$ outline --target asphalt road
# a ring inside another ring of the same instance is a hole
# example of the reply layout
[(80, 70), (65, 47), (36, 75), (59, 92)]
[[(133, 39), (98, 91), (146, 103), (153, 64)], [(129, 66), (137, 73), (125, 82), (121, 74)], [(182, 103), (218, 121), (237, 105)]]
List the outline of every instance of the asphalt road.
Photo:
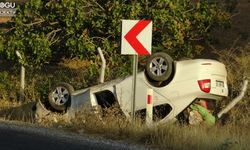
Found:
[(112, 141), (96, 139), (85, 136), (80, 136), (76, 134), (70, 133), (65, 133), (61, 131), (49, 129), (38, 127), (27, 126), (8, 123), (0, 122), (0, 150), (119, 150), (130, 150), (147, 149), (147, 148), (139, 146), (121, 143)]

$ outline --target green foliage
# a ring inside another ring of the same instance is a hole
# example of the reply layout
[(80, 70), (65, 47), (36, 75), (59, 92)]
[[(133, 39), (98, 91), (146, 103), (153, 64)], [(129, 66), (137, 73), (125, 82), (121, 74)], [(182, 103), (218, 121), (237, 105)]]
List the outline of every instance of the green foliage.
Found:
[(5, 72), (0, 72), (0, 99), (5, 100), (17, 100), (17, 92), (18, 90), (16, 85), (17, 81), (16, 82), (14, 75), (13, 77), (10, 73), (3, 71)]
[(91, 45), (85, 44), (86, 40), (88, 40), (83, 32), (85, 28), (83, 23), (85, 16), (83, 12), (83, 7), (82, 1), (78, 0), (74, 1), (68, 1), (64, 0), (58, 1), (51, 1), (31, 0), (23, 6), (17, 9), (17, 15), (14, 19), (15, 23), (11, 31), (7, 32), (5, 35), (5, 39), (6, 51), (8, 58), (12, 59), (16, 59), (15, 54), (16, 49), (23, 55), (23, 60), (20, 60), (20, 63), (32, 67), (41, 66), (45, 63), (53, 59), (58, 60), (61, 56), (65, 55), (69, 57), (78, 53), (84, 54), (87, 48), (89, 52), (93, 48), (93, 44)]
[(209, 33), (214, 27), (222, 25), (227, 23), (227, 19), (228, 17), (226, 13), (215, 5), (210, 5), (205, 1), (199, 1), (195, 3), (191, 1), (187, 0), (183, 1), (174, 0), (168, 1), (169, 0), (164, 1), (160, 0), (157, 4), (151, 11), (151, 18), (153, 18), (155, 31), (154, 32), (154, 45), (157, 45), (161, 50), (168, 52), (171, 56), (176, 58), (185, 56), (190, 57), (194, 56), (202, 51), (204, 47), (201, 44), (205, 42), (209, 39)]
[(48, 62), (54, 61), (58, 62), (63, 57), (78, 57), (82, 59), (92, 59), (96, 60), (96, 49), (98, 46), (105, 50), (106, 58), (110, 57), (111, 65), (115, 60), (117, 64), (108, 67), (115, 67), (122, 63), (127, 64), (127, 68), (130, 63), (125, 58), (117, 59), (116, 55), (120, 53), (121, 23), (121, 19), (149, 19), (153, 20), (153, 45), (155, 51), (167, 51), (172, 57), (177, 58), (185, 56), (190, 57), (200, 53), (204, 46), (200, 43), (209, 40), (209, 33), (214, 27), (224, 25), (228, 20), (228, 15), (220, 8), (214, 4), (209, 4), (205, 1), (192, 2), (191, 0), (185, 0), (181, 1), (177, 0), (140, 0), (136, 1), (120, 0), (115, 1), (99, 0), (94, 0), (90, 1), (84, 0), (31, 0), (17, 10), (17, 15), (14, 20), (15, 21), (10, 31), (4, 34), (4, 50), (0, 51), (13, 60), (17, 59), (14, 52), (18, 50), (24, 58), (18, 61), (26, 66), (35, 67), (39, 67)]
[(4, 40), (1, 34), (1, 31), (0, 33), (0, 53), (3, 52), (4, 46), (3, 42)]

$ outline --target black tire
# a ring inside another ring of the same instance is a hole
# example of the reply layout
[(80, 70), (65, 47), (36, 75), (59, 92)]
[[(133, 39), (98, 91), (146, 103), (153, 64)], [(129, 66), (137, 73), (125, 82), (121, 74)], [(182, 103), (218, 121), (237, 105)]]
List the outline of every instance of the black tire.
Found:
[(52, 107), (53, 108), (58, 111), (65, 111), (69, 106), (71, 102), (71, 96), (74, 91), (74, 89), (70, 84), (66, 83), (59, 83), (59, 84), (53, 87), (50, 92), (49, 95), (48, 100), (49, 98), (49, 103)]
[(147, 75), (151, 80), (158, 81), (158, 82), (167, 81), (171, 76), (173, 69), (173, 60), (168, 54), (161, 52), (157, 53), (156, 53), (152, 55), (151, 55), (147, 61), (145, 70)]

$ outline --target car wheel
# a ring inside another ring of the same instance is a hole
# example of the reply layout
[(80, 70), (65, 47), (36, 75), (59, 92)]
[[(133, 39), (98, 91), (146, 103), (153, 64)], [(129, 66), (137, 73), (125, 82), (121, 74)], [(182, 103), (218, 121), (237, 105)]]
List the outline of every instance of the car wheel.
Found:
[(53, 108), (58, 111), (62, 111), (66, 110), (69, 105), (71, 101), (71, 95), (74, 91), (74, 89), (70, 84), (66, 83), (61, 83), (52, 88), (51, 92), (49, 94), (49, 102), (52, 107)]
[(152, 55), (151, 55), (147, 61), (146, 68), (145, 70), (148, 77), (153, 80), (155, 81), (159, 81), (160, 82), (168, 80), (171, 76), (173, 69), (173, 60), (168, 54), (161, 52), (157, 53), (156, 53)]

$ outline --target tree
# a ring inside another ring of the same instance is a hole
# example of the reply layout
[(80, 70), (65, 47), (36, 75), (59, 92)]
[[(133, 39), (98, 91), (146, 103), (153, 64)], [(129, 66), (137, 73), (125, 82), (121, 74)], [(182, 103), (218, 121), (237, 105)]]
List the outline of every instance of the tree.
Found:
[[(209, 4), (205, 1), (194, 2), (190, 0), (136, 0), (138, 1), (120, 0), (110, 1), (104, 0), (31, 0), (23, 6), (17, 9), (17, 14), (14, 19), (14, 23), (9, 31), (2, 35), (4, 48), (0, 49), (1, 53), (7, 56), (11, 59), (16, 59), (15, 52), (17, 50), (22, 54), (24, 59), (19, 62), (24, 65), (32, 67), (38, 67), (47, 62), (56, 61), (60, 61), (60, 57), (79, 57), (83, 59), (88, 59), (95, 58), (96, 50), (98, 46), (102, 47), (105, 51), (105, 55), (111, 57), (111, 64), (118, 65), (122, 62), (124, 63), (128, 62), (126, 57), (117, 57), (120, 52), (121, 19), (149, 19), (153, 20), (153, 43), (154, 51), (165, 51), (175, 58), (186, 56), (190, 57), (199, 53), (203, 48), (200, 42), (207, 41), (210, 31), (215, 27), (228, 23), (228, 14), (221, 8), (213, 4)], [(113, 59), (117, 62), (112, 62)]]

